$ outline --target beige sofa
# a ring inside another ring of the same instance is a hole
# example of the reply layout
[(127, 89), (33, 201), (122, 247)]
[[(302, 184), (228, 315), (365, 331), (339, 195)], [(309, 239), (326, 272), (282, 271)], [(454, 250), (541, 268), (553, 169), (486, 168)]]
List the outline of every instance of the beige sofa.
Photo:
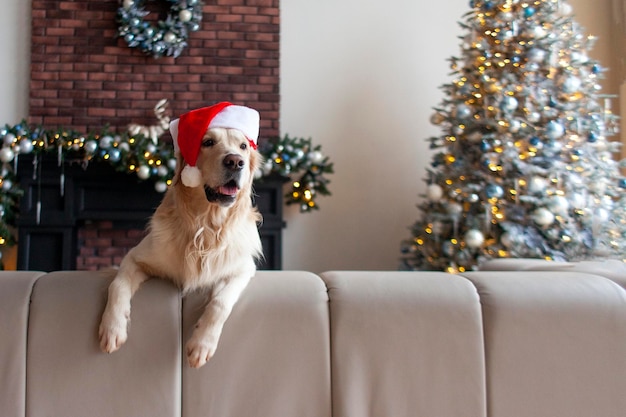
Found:
[(97, 329), (112, 274), (101, 272), (0, 272), (0, 416), (155, 417), (161, 416), (274, 417), (626, 417), (626, 270), (617, 264), (573, 265), (537, 264), (525, 272), (526, 262), (485, 265), (490, 270), (454, 275), (438, 272), (335, 271), (318, 275), (297, 271), (261, 271), (251, 282), (227, 322), (215, 357), (199, 371), (188, 367), (181, 351), (203, 303), (201, 293), (182, 298), (176, 288), (161, 280), (151, 280), (141, 288), (134, 299), (129, 340), (120, 351), (107, 355), (98, 350)]

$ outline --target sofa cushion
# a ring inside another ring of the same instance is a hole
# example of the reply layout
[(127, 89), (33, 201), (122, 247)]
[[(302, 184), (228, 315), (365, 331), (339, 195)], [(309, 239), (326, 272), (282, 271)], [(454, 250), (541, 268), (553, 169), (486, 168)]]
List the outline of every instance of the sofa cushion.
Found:
[(590, 274), (556, 271), (481, 271), (462, 274), (472, 281), (478, 290), (483, 310), (486, 360), (488, 408), (491, 416), (521, 417), (590, 416), (623, 417), (626, 404), (624, 385), (626, 378), (626, 291), (608, 279)]
[[(328, 295), (322, 279), (312, 273), (295, 271), (258, 271), (240, 297), (225, 325), (215, 355), (205, 366), (199, 369), (192, 369), (185, 364), (183, 368), (183, 417), (211, 416), (230, 417), (265, 416), (329, 417), (331, 412)], [(194, 324), (202, 312), (206, 297), (200, 293), (185, 296), (183, 307), (183, 344), (191, 335)]]
[(163, 280), (150, 280), (140, 288), (133, 299), (129, 339), (116, 353), (106, 354), (100, 351), (98, 339), (98, 327), (107, 297), (107, 288), (114, 274), (107, 273), (68, 271), (47, 274), (38, 280), (33, 291), (28, 332), (26, 402), (29, 416), (76, 416), (107, 417), (132, 416), (171, 417), (180, 415), (180, 320), (180, 299), (178, 289)]
[(25, 416), (26, 358), (28, 319), (29, 307), (32, 288), (38, 278), (44, 274), (43, 272), (23, 271), (14, 271), (10, 272), (4, 272), (1, 278), (2, 286), (0, 294), (0, 416)]
[(328, 287), (330, 300), (333, 379), (333, 416), (393, 416), (482, 417), (486, 415), (484, 361), (481, 311), (477, 292), (472, 284), (464, 278), (439, 272), (334, 272), (321, 274)]

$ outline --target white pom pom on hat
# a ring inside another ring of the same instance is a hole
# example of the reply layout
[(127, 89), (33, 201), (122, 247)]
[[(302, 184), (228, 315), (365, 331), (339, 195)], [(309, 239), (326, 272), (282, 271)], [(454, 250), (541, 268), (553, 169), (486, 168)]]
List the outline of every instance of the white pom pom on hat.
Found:
[(196, 165), (197, 159), (200, 152), (203, 137), (208, 129), (216, 127), (237, 129), (241, 131), (247, 138), (251, 147), (256, 150), (259, 131), (260, 117), (257, 111), (248, 107), (236, 105), (228, 102), (221, 102), (211, 106), (193, 110), (182, 115), (179, 119), (173, 120), (170, 124), (170, 130), (174, 143), (175, 152), (179, 152), (187, 164), (181, 173), (181, 182), (188, 187), (199, 187), (202, 183), (202, 176)]

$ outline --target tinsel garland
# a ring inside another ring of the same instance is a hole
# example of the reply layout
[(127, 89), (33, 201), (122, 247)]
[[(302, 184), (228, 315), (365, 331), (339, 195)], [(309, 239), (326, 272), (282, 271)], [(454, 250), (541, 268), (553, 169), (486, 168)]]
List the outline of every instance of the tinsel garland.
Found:
[[(142, 180), (153, 180), (157, 192), (165, 192), (171, 183), (176, 167), (176, 160), (172, 144), (168, 142), (154, 142), (151, 138), (139, 133), (134, 135), (127, 132), (116, 134), (105, 128), (100, 132), (82, 133), (70, 130), (33, 127), (23, 121), (15, 126), (5, 125), (0, 131), (0, 162), (2, 166), (0, 173), (0, 246), (14, 244), (15, 238), (12, 231), (19, 208), (19, 199), (24, 193), (17, 182), (16, 173), (20, 155), (33, 154), (36, 158), (46, 154), (56, 155), (60, 166), (66, 162), (81, 163), (85, 168), (92, 162), (108, 163), (117, 171), (135, 175)], [(331, 195), (326, 185), (330, 182), (325, 175), (333, 172), (333, 164), (322, 154), (320, 145), (314, 146), (311, 139), (292, 138), (286, 135), (261, 141), (259, 149), (266, 163), (255, 174), (256, 181), (276, 174), (292, 181), (292, 186), (285, 196), (286, 204), (298, 204), (301, 212), (309, 212), (319, 208), (316, 197), (320, 195)]]
[(130, 48), (139, 48), (142, 52), (158, 58), (164, 55), (178, 57), (187, 45), (187, 40), (190, 32), (199, 30), (202, 19), (202, 13), (203, 3), (199, 0), (166, 0), (170, 5), (170, 9), (166, 19), (158, 21), (156, 27), (143, 20), (150, 13), (143, 8), (144, 0), (123, 0), (122, 5), (118, 10), (117, 19), (119, 25), (117, 35), (123, 38)]

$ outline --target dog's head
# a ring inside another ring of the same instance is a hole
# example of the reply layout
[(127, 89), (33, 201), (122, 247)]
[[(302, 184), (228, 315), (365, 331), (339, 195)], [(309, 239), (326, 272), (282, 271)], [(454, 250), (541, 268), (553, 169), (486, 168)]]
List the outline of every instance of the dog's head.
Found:
[(258, 111), (244, 106), (234, 105), (228, 102), (221, 102), (210, 106), (190, 111), (170, 123), (170, 129), (178, 159), (178, 167), (175, 183), (180, 182), (197, 196), (199, 191), (205, 190), (206, 199), (211, 203), (216, 203), (224, 207), (232, 207), (240, 194), (250, 195), (253, 176), (260, 163), (260, 155), (255, 151), (259, 132), (260, 120)]
[[(201, 174), (202, 184), (207, 200), (211, 203), (216, 203), (224, 207), (228, 207), (234, 204), (240, 194), (249, 198), (255, 171), (257, 170), (260, 164), (260, 156), (257, 151), (253, 149), (245, 135), (239, 129), (223, 128), (209, 128), (202, 139), (201, 146), (196, 165)], [(179, 177), (186, 163), (179, 155), (178, 162), (177, 177)]]

